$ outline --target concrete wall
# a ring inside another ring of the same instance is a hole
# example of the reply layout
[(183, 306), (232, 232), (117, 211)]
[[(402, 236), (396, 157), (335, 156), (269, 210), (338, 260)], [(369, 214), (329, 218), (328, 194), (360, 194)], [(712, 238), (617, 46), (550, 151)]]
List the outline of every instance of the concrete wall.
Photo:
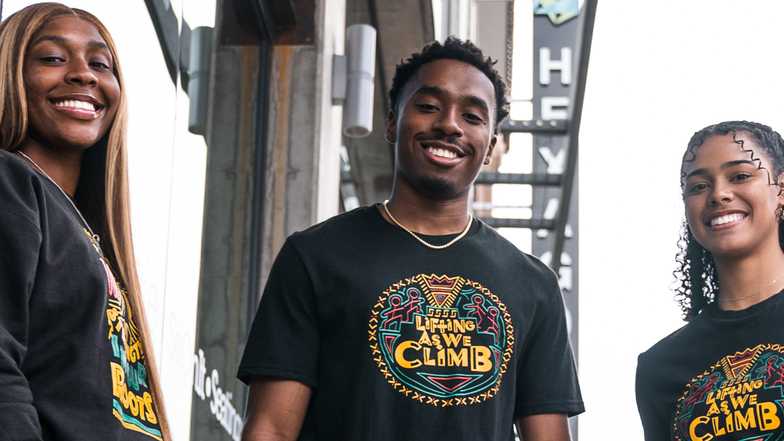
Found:
[[(313, 45), (245, 45), (217, 44), (215, 55), (207, 139), (209, 144), (197, 340), (193, 363), (193, 404), (191, 440), (240, 440), (247, 390), (235, 377), (252, 319), (271, 264), (287, 235), (337, 213), (339, 192), (339, 152), (342, 109), (331, 104), (332, 54), (343, 50), (345, 4), (340, 0), (316, 1), (315, 18), (315, 40)], [(218, 26), (232, 26), (221, 15), (218, 10)]]
[(339, 148), (341, 144), (342, 106), (333, 105), (331, 95), (333, 54), (343, 54), (345, 35), (345, 2), (341, 0), (318, 1), (316, 12), (316, 40), (314, 46), (278, 46), (274, 48), (270, 90), (270, 105), (269, 113), (266, 173), (266, 189), (264, 208), (264, 236), (262, 258), (262, 280), (266, 280), (266, 276), (275, 256), (288, 235), (337, 214), (339, 202)]

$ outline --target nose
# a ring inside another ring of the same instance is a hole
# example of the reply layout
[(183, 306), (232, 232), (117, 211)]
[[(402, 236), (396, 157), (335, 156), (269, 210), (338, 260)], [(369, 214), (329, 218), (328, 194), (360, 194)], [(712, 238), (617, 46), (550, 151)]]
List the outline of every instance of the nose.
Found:
[(93, 86), (97, 85), (98, 80), (94, 73), (90, 68), (89, 64), (86, 60), (75, 58), (70, 62), (68, 72), (66, 73), (65, 80), (68, 83), (83, 86)]
[(730, 188), (730, 186), (725, 183), (715, 182), (714, 186), (710, 194), (709, 204), (713, 207), (725, 205), (733, 200), (734, 196)]
[(446, 107), (440, 114), (435, 124), (436, 128), (447, 136), (451, 136), (462, 137), (464, 132), (460, 125), (459, 114), (459, 110), (455, 107)]

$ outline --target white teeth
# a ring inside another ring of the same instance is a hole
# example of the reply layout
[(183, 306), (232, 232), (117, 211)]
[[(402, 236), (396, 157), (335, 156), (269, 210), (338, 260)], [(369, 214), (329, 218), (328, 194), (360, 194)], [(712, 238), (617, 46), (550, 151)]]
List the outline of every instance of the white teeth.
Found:
[(93, 103), (84, 101), (76, 100), (64, 100), (55, 103), (55, 106), (65, 108), (71, 108), (90, 111), (96, 111), (95, 105)]
[(710, 224), (712, 226), (717, 226), (741, 220), (745, 218), (745, 215), (740, 213), (731, 213), (733, 214), (728, 214), (711, 219)]
[(450, 159), (453, 159), (457, 157), (457, 155), (455, 152), (445, 149), (433, 147), (428, 147), (428, 151), (432, 153), (433, 155)]

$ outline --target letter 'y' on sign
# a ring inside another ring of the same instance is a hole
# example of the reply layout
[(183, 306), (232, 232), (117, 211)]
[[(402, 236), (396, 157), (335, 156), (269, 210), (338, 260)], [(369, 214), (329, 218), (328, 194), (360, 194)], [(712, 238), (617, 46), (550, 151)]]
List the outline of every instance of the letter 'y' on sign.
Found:
[(547, 165), (547, 173), (552, 174), (558, 174), (563, 173), (566, 161), (566, 153), (567, 149), (563, 148), (558, 151), (557, 154), (553, 154), (552, 149), (548, 147), (539, 147), (538, 151), (541, 157)]

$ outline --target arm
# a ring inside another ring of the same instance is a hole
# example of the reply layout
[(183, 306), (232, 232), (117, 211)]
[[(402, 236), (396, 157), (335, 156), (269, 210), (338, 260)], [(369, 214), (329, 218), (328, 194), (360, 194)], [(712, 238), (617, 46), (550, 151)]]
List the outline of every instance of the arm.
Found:
[(301, 429), (311, 396), (311, 388), (317, 387), (318, 375), (318, 353), (319, 337), (315, 295), (312, 283), (303, 261), (289, 240), (280, 251), (272, 268), (248, 340), (238, 372), (238, 377), (251, 387), (248, 407), (246, 413), (247, 422), (243, 432), (243, 441), (295, 441)]
[(518, 432), (522, 441), (571, 441), (566, 414), (539, 414), (522, 417), (517, 420)]
[(42, 440), (42, 434), (37, 412), (33, 402), (33, 396), (28, 381), (22, 369), (22, 365), (27, 354), (28, 338), (29, 303), (34, 283), (41, 237), (40, 232), (27, 218), (16, 215), (0, 206), (0, 426), (1, 438), (5, 440)]
[[(537, 304), (533, 309), (536, 313), (529, 321), (531, 325), (527, 332), (524, 330), (518, 341), (522, 341), (522, 351), (517, 369), (517, 397), (514, 416), (517, 422), (532, 418), (531, 423), (521, 424), (521, 429), (531, 424), (531, 428), (539, 428), (543, 422), (561, 421), (565, 428), (566, 418), (582, 413), (584, 409), (566, 325), (565, 309), (555, 274), (542, 265), (542, 276), (532, 288), (532, 292), (538, 294)], [(544, 429), (550, 430), (550, 426), (545, 424)]]
[(254, 381), (251, 385), (247, 414), (247, 421), (242, 434), (242, 441), (295, 441), (298, 437), (311, 396), (311, 389), (306, 385), (296, 381), (264, 378)]
[(650, 364), (646, 362), (645, 354), (641, 354), (638, 358), (638, 363), (635, 381), (635, 390), (637, 406), (643, 429), (645, 440), (662, 440), (669, 439), (669, 435), (668, 431), (669, 425), (666, 420), (662, 418), (663, 414), (650, 397), (655, 396), (651, 387), (652, 382)]

